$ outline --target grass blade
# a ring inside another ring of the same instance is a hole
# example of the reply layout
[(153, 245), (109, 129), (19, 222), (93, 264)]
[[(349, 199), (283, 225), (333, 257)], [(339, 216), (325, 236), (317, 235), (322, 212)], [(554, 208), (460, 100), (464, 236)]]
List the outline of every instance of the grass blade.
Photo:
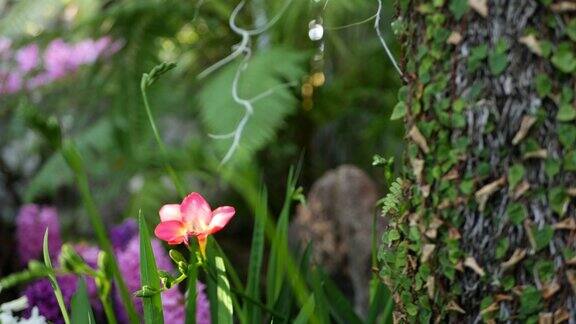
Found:
[(224, 264), (224, 260), (220, 257), (218, 255), (215, 259), (215, 263), (217, 274), (217, 287), (218, 309), (218, 318), (217, 324), (224, 324), (233, 323), (233, 307), (231, 295), (230, 290), (230, 285), (226, 275), (226, 269)]
[(61, 290), (57, 281), (51, 261), (49, 253), (48, 244), (48, 238), (49, 232), (47, 227), (44, 235), (43, 244), (43, 252), (44, 262), (48, 270), (48, 278), (53, 289), (57, 300), (58, 305), (62, 313), (63, 318), (65, 323), (68, 324), (70, 323), (69, 315), (68, 314)]
[[(255, 213), (255, 222), (252, 241), (247, 284), (246, 293), (248, 296), (255, 300), (260, 300), (260, 285), (262, 264), (264, 249), (264, 234), (267, 215), (267, 193), (265, 188), (262, 188), (259, 200), (259, 207)], [(248, 303), (246, 307), (246, 318), (248, 323), (260, 323), (262, 314), (258, 306)]]
[(197, 282), (197, 266), (195, 253), (191, 253), (191, 258), (190, 262), (188, 266), (188, 281), (186, 297), (186, 303), (185, 307), (186, 317), (185, 324), (196, 324), (196, 306), (197, 292), (196, 288)]
[(346, 297), (342, 293), (329, 277), (323, 274), (323, 278), (325, 291), (327, 296), (330, 296), (329, 303), (330, 308), (332, 313), (337, 320), (341, 323), (352, 324), (360, 324), (363, 322), (360, 318), (356, 313)]
[(72, 298), (71, 305), (71, 317), (72, 323), (83, 323), (92, 324), (96, 323), (94, 317), (90, 304), (85, 281), (83, 278), (79, 278), (78, 282), (78, 286), (77, 290)]
[[(160, 291), (160, 280), (150, 240), (149, 233), (145, 220), (140, 212), (139, 219), (140, 243), (140, 263), (141, 283), (143, 287), (148, 286), (152, 291)], [(148, 324), (154, 324), (163, 323), (163, 316), (161, 298), (160, 293), (156, 293), (149, 296), (143, 297), (144, 321)]]
[(267, 302), (269, 306), (273, 306), (276, 302), (280, 293), (285, 273), (285, 268), (282, 261), (286, 259), (283, 253), (288, 250), (287, 241), (289, 216), (293, 193), (296, 189), (296, 176), (293, 168), (291, 168), (289, 174), (287, 184), (287, 190), (284, 205), (281, 212), (271, 244), (270, 251), (267, 274)]
[(61, 152), (68, 165), (73, 171), (75, 175), (82, 202), (85, 208), (94, 231), (99, 245), (106, 254), (110, 256), (110, 266), (116, 284), (119, 291), (123, 306), (124, 306), (130, 322), (135, 324), (140, 322), (133, 303), (131, 295), (125, 283), (121, 273), (110, 241), (108, 236), (101, 216), (95, 203), (89, 186), (88, 177), (80, 154), (72, 141), (66, 141), (61, 148)]
[(310, 318), (312, 315), (314, 311), (316, 305), (314, 295), (315, 294), (311, 294), (304, 306), (301, 309), (299, 313), (292, 323), (295, 324), (305, 324), (309, 323)]
[(318, 320), (322, 323), (329, 323), (329, 313), (327, 305), (327, 299), (323, 287), (323, 280), (322, 275), (318, 269), (319, 268), (313, 268), (311, 275), (311, 284), (315, 299), (316, 306), (315, 310)]

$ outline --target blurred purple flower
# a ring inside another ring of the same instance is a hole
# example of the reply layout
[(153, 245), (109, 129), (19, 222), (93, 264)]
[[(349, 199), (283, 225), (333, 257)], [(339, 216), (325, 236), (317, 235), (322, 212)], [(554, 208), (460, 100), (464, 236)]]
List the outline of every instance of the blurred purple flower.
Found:
[(110, 237), (113, 247), (117, 250), (121, 250), (125, 249), (129, 242), (134, 237), (138, 234), (138, 226), (135, 220), (131, 218), (129, 218), (122, 223), (113, 227), (110, 232)]
[(42, 254), (43, 238), (46, 228), (49, 228), (49, 238), (48, 245), (50, 257), (54, 259), (58, 256), (62, 243), (60, 235), (60, 230), (58, 217), (56, 209), (51, 207), (44, 207), (32, 204), (28, 204), (21, 207), (16, 219), (16, 233), (17, 249), (21, 265), (26, 265), (30, 260), (39, 258)]
[(16, 54), (16, 62), (18, 63), (20, 71), (24, 73), (28, 73), (39, 65), (39, 47), (35, 44), (31, 44), (19, 50)]
[[(131, 239), (124, 250), (117, 251), (118, 263), (122, 265), (120, 270), (129, 290), (135, 292), (141, 288), (139, 262), (140, 253), (139, 246), (139, 237), (137, 236)], [(164, 315), (164, 319), (166, 323), (184, 323), (185, 319), (185, 296), (179, 291), (177, 287), (171, 289), (162, 293), (162, 300)], [(204, 292), (204, 287), (201, 283), (197, 282), (197, 323), (201, 324), (210, 323), (210, 316), (208, 300)], [(174, 271), (173, 263), (165, 251), (160, 241), (152, 238), (151, 242), (158, 269), (170, 272)], [(140, 298), (136, 298), (135, 303), (137, 310), (142, 314), (142, 302)], [(126, 322), (126, 318), (122, 311), (122, 316), (119, 316), (120, 323)], [(116, 300), (119, 300), (118, 295)]]
[[(46, 318), (50, 323), (60, 324), (64, 323), (55, 295), (48, 279), (42, 279), (29, 284), (26, 288), (24, 293), (28, 300), (29, 307), (25, 312), (25, 317), (28, 318), (31, 314), (31, 310), (35, 305), (38, 309), (40, 314)], [(58, 276), (57, 279), (58, 283), (61, 289), (65, 304), (69, 306), (72, 297), (76, 290), (77, 279), (74, 275)]]

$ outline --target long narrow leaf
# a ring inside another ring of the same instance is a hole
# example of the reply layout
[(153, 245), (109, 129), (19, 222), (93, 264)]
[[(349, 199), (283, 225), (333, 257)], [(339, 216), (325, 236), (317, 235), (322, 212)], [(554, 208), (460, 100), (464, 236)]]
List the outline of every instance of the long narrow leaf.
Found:
[(314, 296), (312, 293), (308, 299), (308, 300), (302, 308), (297, 316), (292, 323), (295, 324), (305, 324), (309, 323), (310, 318), (312, 315), (314, 311), (316, 305)]
[(197, 266), (194, 253), (192, 253), (191, 259), (188, 268), (188, 276), (187, 278), (188, 282), (186, 296), (186, 304), (185, 308), (186, 312), (186, 324), (196, 324), (196, 306), (197, 292), (196, 288), (197, 282)]
[(374, 296), (372, 298), (368, 314), (367, 321), (365, 321), (369, 324), (375, 324), (378, 316), (383, 310), (386, 302), (385, 289), (385, 285), (377, 279), (373, 279), (371, 283), (376, 285)]
[(73, 297), (71, 303), (71, 317), (72, 323), (81, 323), (92, 324), (96, 323), (94, 317), (90, 304), (85, 281), (83, 278), (79, 278), (78, 283), (78, 287)]
[[(140, 213), (139, 218), (140, 244), (140, 265), (141, 283), (143, 287), (147, 286), (153, 291), (160, 291), (160, 280), (150, 240), (149, 233), (144, 217)], [(148, 324), (154, 324), (163, 323), (163, 316), (161, 298), (160, 293), (155, 293), (150, 296), (143, 297), (144, 321)]]
[(320, 323), (329, 323), (329, 311), (327, 305), (327, 299), (323, 289), (323, 285), (324, 281), (323, 280), (322, 275), (318, 269), (319, 268), (314, 268), (311, 274), (311, 284), (313, 291), (316, 303), (315, 312)]
[(44, 235), (43, 244), (43, 252), (44, 262), (48, 270), (48, 277), (51, 285), (53, 289), (60, 309), (65, 323), (67, 324), (71, 323), (69, 317), (63, 297), (62, 292), (57, 281), (51, 261), (49, 253), (48, 244), (48, 239), (49, 231), (47, 227)]
[(336, 318), (340, 323), (353, 324), (360, 324), (363, 322), (360, 318), (356, 313), (346, 297), (342, 293), (336, 285), (332, 281), (328, 276), (324, 275), (323, 278), (324, 282), (324, 286), (327, 296), (330, 296), (329, 300), (329, 304), (331, 311)]
[(285, 270), (283, 263), (286, 257), (282, 255), (285, 250), (286, 252), (288, 247), (287, 245), (288, 227), (290, 208), (291, 203), (296, 184), (296, 177), (293, 169), (291, 167), (288, 178), (287, 189), (284, 205), (281, 212), (271, 244), (267, 275), (267, 302), (269, 306), (273, 306), (278, 298), (284, 278)]
[[(248, 276), (246, 294), (254, 300), (260, 300), (260, 286), (261, 272), (264, 249), (264, 233), (267, 216), (267, 191), (263, 188), (260, 195), (259, 207), (255, 214), (255, 222), (252, 241)], [(261, 323), (261, 313), (260, 308), (253, 304), (247, 304), (246, 313), (247, 323)]]
[(217, 286), (218, 308), (218, 324), (224, 324), (233, 323), (233, 305), (230, 290), (230, 285), (226, 275), (226, 269), (224, 264), (224, 260), (219, 256), (215, 258), (215, 263), (217, 274)]
[(75, 175), (77, 184), (83, 204), (86, 210), (100, 246), (110, 258), (110, 266), (124, 307), (129, 318), (130, 323), (137, 324), (139, 320), (130, 294), (119, 269), (117, 261), (110, 240), (108, 236), (101, 216), (95, 203), (89, 186), (88, 177), (80, 154), (73, 141), (67, 141), (62, 144), (61, 152), (68, 165), (73, 171)]

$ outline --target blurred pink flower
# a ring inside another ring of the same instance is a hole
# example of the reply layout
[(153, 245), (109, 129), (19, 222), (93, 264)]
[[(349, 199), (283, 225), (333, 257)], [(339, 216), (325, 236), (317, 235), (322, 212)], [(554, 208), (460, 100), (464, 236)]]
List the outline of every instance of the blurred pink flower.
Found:
[(206, 240), (208, 235), (216, 233), (226, 226), (235, 213), (235, 208), (228, 206), (219, 207), (213, 210), (202, 196), (198, 193), (194, 192), (185, 197), (181, 204), (168, 204), (163, 206), (159, 211), (161, 222), (155, 229), (155, 235), (162, 240), (166, 241), (172, 245), (183, 243), (188, 244), (188, 236), (196, 236), (199, 243), (201, 253), (205, 255)]
[(40, 61), (39, 56), (39, 47), (35, 44), (31, 44), (17, 51), (16, 56), (16, 62), (18, 63), (20, 71), (24, 73), (28, 73), (32, 70), (37, 67)]

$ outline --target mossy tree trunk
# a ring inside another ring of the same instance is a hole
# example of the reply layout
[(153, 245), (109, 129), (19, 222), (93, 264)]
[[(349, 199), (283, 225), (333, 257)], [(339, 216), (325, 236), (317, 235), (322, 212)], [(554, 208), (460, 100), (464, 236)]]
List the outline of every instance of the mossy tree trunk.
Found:
[(408, 168), (404, 183), (406, 201), (395, 210), (391, 227), (384, 237), (385, 246), (380, 256), (384, 263), (382, 274), (396, 298), (395, 319), (400, 321), (465, 323), (486, 322), (509, 322), (576, 323), (576, 116), (574, 92), (576, 88), (576, 1), (551, 0), (399, 0), (399, 20), (394, 24), (403, 45), (403, 63), (407, 84), (401, 89), (394, 117), (405, 119), (409, 143), (406, 155)]

